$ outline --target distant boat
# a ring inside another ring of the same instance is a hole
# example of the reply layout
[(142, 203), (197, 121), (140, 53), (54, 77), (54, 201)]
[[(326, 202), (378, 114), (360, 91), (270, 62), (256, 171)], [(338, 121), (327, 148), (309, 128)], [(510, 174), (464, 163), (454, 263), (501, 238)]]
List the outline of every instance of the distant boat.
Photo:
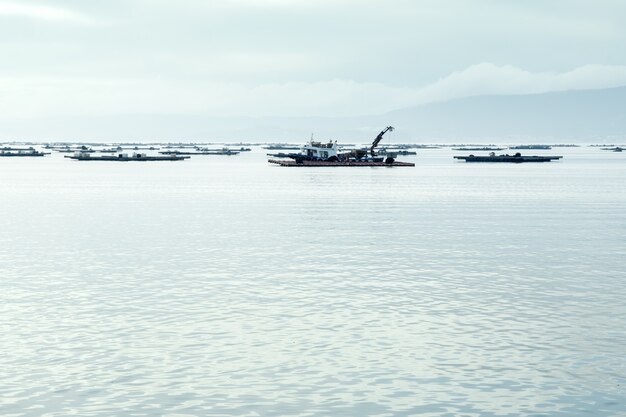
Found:
[(557, 160), (562, 158), (562, 156), (523, 156), (519, 153), (512, 155), (496, 155), (492, 151), (489, 155), (483, 156), (477, 156), (473, 155), (465, 156), (454, 156), (455, 159), (463, 160), (466, 162), (479, 162), (502, 163), (514, 163), (537, 162), (549, 162), (553, 160)]
[(623, 150), (623, 148), (619, 147), (614, 147), (612, 148), (602, 148), (602, 150), (606, 150), (616, 152), (622, 152)]

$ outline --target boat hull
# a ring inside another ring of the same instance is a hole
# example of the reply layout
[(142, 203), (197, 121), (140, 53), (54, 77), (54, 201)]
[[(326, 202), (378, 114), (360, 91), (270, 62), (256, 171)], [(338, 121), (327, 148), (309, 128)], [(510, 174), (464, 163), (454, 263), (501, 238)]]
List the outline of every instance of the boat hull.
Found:
[(463, 160), (466, 162), (476, 162), (499, 163), (520, 163), (533, 162), (537, 163), (542, 162), (549, 162), (555, 160), (561, 159), (563, 156), (511, 156), (507, 155), (493, 156), (471, 156), (454, 156), (455, 159)]
[(268, 162), (276, 165), (288, 167), (369, 167), (414, 167), (415, 163), (399, 162), (396, 161), (390, 164), (387, 164), (383, 162), (365, 161), (313, 161), (305, 160), (300, 163), (293, 160), (282, 160), (270, 159)]

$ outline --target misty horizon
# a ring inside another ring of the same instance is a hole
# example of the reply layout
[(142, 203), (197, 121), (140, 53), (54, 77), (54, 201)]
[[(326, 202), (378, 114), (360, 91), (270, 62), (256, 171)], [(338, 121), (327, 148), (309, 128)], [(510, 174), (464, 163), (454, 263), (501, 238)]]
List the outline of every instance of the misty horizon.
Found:
[[(480, 96), (505, 96), (605, 89), (626, 86), (626, 55), (624, 51), (626, 6), (615, 2), (556, 1), (548, 4), (482, 1), (477, 6), (458, 0), (416, 2), (401, 0), (389, 4), (380, 0), (329, 2), (266, 0), (183, 0), (174, 9), (165, 2), (140, 0), (94, 3), (68, 0), (45, 3), (34, 1), (0, 1), (0, 46), (5, 64), (0, 69), (0, 138), (6, 140), (48, 135), (55, 138), (80, 135), (86, 139), (107, 136), (155, 136), (152, 126), (174, 133), (163, 120), (187, 115), (210, 120), (261, 120), (258, 132), (252, 122), (241, 128), (246, 135), (268, 138), (275, 133), (283, 138), (328, 126), (290, 125), (289, 119), (371, 118), (358, 126), (337, 126), (349, 139), (379, 123), (375, 117), (414, 106), (438, 104)], [(236, 137), (238, 127), (216, 126), (213, 132), (207, 122), (202, 126), (180, 127), (179, 135), (211, 135)], [(433, 133), (398, 129), (401, 140), (419, 140)], [(279, 119), (280, 126), (267, 127)], [(520, 132), (503, 132), (514, 137)]]

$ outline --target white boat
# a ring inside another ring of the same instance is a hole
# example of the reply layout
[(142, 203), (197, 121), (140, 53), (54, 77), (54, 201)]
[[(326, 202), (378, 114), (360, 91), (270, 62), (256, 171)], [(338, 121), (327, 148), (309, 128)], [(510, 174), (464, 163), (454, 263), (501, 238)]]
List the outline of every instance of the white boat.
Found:
[(338, 148), (337, 141), (330, 141), (327, 143), (321, 143), (312, 139), (300, 148), (300, 155), (312, 160), (321, 160), (336, 161), (338, 158)]
[(283, 160), (269, 160), (268, 162), (284, 166), (376, 166), (385, 165), (389, 166), (393, 165), (400, 166), (414, 166), (414, 163), (395, 162), (396, 153), (386, 152), (386, 158), (376, 155), (374, 150), (379, 143), (386, 132), (393, 130), (393, 126), (389, 126), (380, 132), (372, 144), (369, 150), (369, 157), (367, 150), (356, 149), (346, 152), (342, 152), (336, 141), (323, 142), (315, 141), (311, 138), (305, 145), (301, 147), (299, 153), (277, 154), (269, 155), (280, 158), (289, 158), (294, 160), (294, 162), (287, 162)]

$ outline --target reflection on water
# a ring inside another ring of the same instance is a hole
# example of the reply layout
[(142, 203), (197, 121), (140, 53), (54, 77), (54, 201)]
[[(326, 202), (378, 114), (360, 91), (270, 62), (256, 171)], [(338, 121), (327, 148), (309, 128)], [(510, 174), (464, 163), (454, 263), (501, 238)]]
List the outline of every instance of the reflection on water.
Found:
[(420, 150), (415, 168), (295, 169), (267, 166), (260, 151), (234, 157), (194, 158), (183, 163), (103, 164), (71, 162), (53, 155), (42, 160), (0, 161), (1, 222), (0, 413), (4, 416), (154, 416), (257, 415), (266, 416), (463, 415), (498, 416), (511, 415), (605, 416), (626, 415), (625, 392), (626, 289), (623, 262), (626, 257), (626, 192), (623, 187), (626, 163), (620, 156), (586, 148), (558, 150), (566, 156), (562, 162), (534, 165), (465, 164), (451, 160), (451, 150)]

